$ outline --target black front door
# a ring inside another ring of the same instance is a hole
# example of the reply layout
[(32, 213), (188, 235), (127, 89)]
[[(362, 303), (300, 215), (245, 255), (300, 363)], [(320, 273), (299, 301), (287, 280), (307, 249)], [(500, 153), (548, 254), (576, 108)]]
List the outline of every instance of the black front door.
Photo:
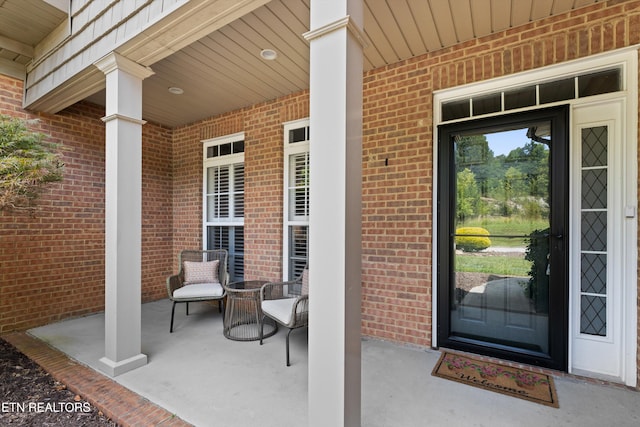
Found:
[(439, 127), (438, 248), (438, 345), (563, 370), (567, 367), (568, 271), (568, 110), (565, 106), (447, 125)]

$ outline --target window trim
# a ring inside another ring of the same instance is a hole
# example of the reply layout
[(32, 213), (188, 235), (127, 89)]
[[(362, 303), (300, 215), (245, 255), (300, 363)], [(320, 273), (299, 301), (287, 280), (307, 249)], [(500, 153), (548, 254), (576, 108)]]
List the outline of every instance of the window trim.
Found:
[[(599, 99), (606, 98), (615, 98), (629, 94), (635, 88), (629, 87), (629, 75), (633, 73), (629, 60), (630, 56), (637, 55), (637, 46), (603, 54), (591, 56), (510, 75), (440, 90), (434, 92), (433, 113), (434, 130), (440, 124), (472, 120), (483, 117), (499, 116), (515, 112), (550, 107), (557, 105), (568, 104), (573, 105), (580, 102), (594, 102)], [(551, 82), (560, 78), (573, 78), (608, 70), (618, 68), (621, 72), (621, 90), (619, 91), (579, 98), (575, 98), (552, 102), (541, 105), (537, 101), (535, 105), (480, 115), (448, 120), (442, 120), (442, 104), (455, 101), (462, 101), (481, 97)]]
[(201, 205), (202, 215), (202, 228), (201, 232), (202, 240), (202, 249), (207, 250), (207, 227), (212, 226), (244, 226), (244, 217), (237, 217), (224, 221), (220, 221), (212, 222), (207, 220), (207, 170), (211, 167), (236, 164), (240, 163), (245, 164), (245, 159), (244, 152), (212, 157), (207, 158), (207, 149), (213, 146), (217, 146), (245, 139), (244, 131), (233, 134), (224, 136), (201, 141), (203, 146), (202, 151), (203, 160)]
[(290, 255), (289, 251), (290, 245), (289, 227), (295, 225), (309, 226), (309, 219), (303, 220), (289, 220), (289, 182), (290, 174), (289, 161), (291, 156), (297, 154), (310, 152), (310, 137), (308, 136), (306, 141), (289, 142), (289, 131), (303, 127), (309, 127), (310, 122), (309, 118), (305, 118), (283, 123), (283, 145), (284, 149), (283, 162), (283, 249), (283, 280), (293, 280), (289, 277), (289, 261)]

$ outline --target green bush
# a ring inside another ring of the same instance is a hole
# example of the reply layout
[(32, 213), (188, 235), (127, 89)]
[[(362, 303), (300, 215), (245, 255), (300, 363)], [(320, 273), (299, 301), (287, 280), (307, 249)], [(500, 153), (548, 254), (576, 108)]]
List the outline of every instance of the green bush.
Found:
[(491, 242), (488, 236), (490, 235), (489, 231), (480, 227), (463, 227), (457, 229), (456, 232), (455, 242), (457, 248), (465, 252), (474, 252), (483, 250), (491, 246)]
[(0, 211), (25, 209), (34, 212), (36, 205), (36, 201), (46, 186), (51, 183), (61, 181), (63, 177), (63, 165), (56, 151), (57, 145), (46, 141), (46, 135), (30, 131), (27, 127), (27, 122), (0, 114)]

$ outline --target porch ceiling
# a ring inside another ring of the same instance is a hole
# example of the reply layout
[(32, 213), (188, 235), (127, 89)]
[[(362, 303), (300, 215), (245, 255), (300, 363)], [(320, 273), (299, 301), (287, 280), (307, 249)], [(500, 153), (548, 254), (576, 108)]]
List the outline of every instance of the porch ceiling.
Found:
[[(308, 88), (309, 76), (309, 44), (301, 35), (309, 30), (309, 16), (310, 0), (272, 0), (264, 6), (150, 66), (156, 74), (144, 81), (143, 117), (147, 120), (173, 127), (271, 99)], [(365, 49), (365, 70), (373, 69), (472, 39), (595, 3), (600, 0), (364, 0), (364, 28), (369, 44)], [(55, 6), (65, 2), (50, 0), (0, 0), (0, 71), (11, 66), (22, 68), (31, 59), (38, 43), (66, 20), (66, 13)], [(261, 49), (272, 49), (278, 53), (277, 60), (267, 61), (259, 56)], [(104, 90), (89, 97), (91, 101), (104, 105)], [(179, 96), (169, 93), (168, 87), (181, 87), (185, 93)]]

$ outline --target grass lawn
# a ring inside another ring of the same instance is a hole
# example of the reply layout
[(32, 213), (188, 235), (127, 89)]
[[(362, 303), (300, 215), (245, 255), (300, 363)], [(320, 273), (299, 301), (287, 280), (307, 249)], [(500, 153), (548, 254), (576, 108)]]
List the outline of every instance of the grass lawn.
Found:
[(498, 254), (464, 254), (456, 254), (455, 259), (455, 270), (459, 272), (472, 272), (492, 274), (510, 276), (527, 277), (531, 268), (531, 262), (519, 257), (509, 256)]
[[(457, 228), (464, 227), (482, 227), (489, 231), (492, 246), (505, 247), (526, 247), (527, 243), (526, 238), (532, 231), (544, 229), (549, 227), (548, 221), (543, 219), (531, 220), (518, 217), (483, 217), (481, 218), (473, 219), (457, 224)], [(521, 237), (495, 237), (497, 236), (523, 236)]]

